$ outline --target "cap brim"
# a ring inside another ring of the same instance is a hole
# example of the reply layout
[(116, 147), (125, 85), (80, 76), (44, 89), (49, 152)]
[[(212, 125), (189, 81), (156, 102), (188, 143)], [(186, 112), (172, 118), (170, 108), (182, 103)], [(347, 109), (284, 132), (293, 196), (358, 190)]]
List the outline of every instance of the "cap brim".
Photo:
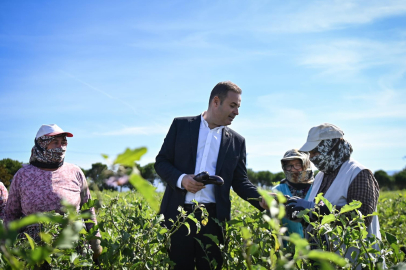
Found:
[(312, 150), (316, 147), (317, 147), (320, 142), (321, 141), (313, 141), (311, 142), (307, 142), (298, 150), (304, 152), (308, 152)]
[(297, 159), (301, 159), (301, 157), (297, 156), (289, 156), (291, 157), (282, 158), (281, 161), (285, 161)]
[(67, 137), (73, 137), (73, 134), (68, 132), (51, 132), (53, 133), (45, 134), (47, 136), (53, 136), (61, 134), (66, 134)]

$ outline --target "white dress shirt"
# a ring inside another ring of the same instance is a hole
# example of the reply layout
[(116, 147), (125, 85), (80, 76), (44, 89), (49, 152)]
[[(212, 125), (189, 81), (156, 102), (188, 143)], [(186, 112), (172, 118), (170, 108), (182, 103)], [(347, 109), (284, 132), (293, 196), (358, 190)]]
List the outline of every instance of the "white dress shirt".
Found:
[[(207, 171), (211, 175), (215, 175), (217, 162), (222, 135), (223, 126), (217, 127), (210, 130), (208, 123), (203, 117), (206, 112), (201, 113), (201, 122), (199, 132), (198, 141), (195, 170), (194, 174), (196, 175), (203, 171)], [(186, 196), (185, 203), (191, 204), (193, 199), (200, 203), (214, 203), (216, 202), (214, 193), (215, 189), (214, 185), (210, 184), (203, 189), (195, 193), (187, 192)], [(187, 174), (182, 174), (178, 179), (177, 183), (177, 187), (184, 189), (181, 185), (182, 179)]]

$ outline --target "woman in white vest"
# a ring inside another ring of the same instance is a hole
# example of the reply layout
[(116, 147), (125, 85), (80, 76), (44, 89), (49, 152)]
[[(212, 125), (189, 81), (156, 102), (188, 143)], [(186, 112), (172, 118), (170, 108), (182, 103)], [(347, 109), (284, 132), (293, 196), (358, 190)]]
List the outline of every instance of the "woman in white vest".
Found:
[[(350, 157), (353, 151), (351, 144), (343, 138), (344, 132), (335, 125), (325, 123), (318, 126), (311, 128), (308, 135), (307, 142), (298, 150), (310, 153), (310, 160), (317, 168), (320, 172), (316, 175), (311, 192), (307, 200), (298, 198), (292, 198), (288, 201), (289, 207), (298, 210), (309, 209), (314, 208), (314, 198), (320, 193), (338, 209), (354, 200), (361, 201), (362, 205), (358, 210), (365, 216), (373, 213), (376, 209), (379, 196), (379, 186), (371, 171)], [(380, 239), (379, 222), (377, 216), (371, 216), (364, 219), (369, 233), (374, 235)], [(328, 214), (330, 210), (325, 206), (321, 206), (319, 211), (323, 214)]]

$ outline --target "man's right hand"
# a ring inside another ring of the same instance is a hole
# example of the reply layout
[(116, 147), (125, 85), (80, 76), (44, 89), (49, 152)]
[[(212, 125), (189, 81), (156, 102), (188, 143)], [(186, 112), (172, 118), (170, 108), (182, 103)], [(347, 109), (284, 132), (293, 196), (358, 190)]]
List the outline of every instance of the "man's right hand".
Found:
[(190, 174), (189, 175), (185, 175), (182, 180), (182, 187), (184, 187), (188, 192), (195, 193), (199, 191), (204, 188), (205, 188), (205, 185), (202, 183), (196, 181), (192, 178), (196, 175)]

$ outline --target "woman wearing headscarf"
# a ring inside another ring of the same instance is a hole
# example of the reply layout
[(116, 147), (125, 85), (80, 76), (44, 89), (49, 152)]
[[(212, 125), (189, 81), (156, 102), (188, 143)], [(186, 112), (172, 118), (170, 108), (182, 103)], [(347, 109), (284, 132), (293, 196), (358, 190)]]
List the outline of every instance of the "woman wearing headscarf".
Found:
[[(281, 160), (282, 168), (285, 174), (286, 178), (281, 181), (279, 185), (273, 187), (273, 191), (279, 191), (286, 195), (290, 197), (295, 197), (303, 199), (307, 199), (310, 193), (312, 184), (314, 180), (308, 153), (299, 152), (297, 149), (293, 149), (286, 152)], [(282, 224), (288, 228), (287, 234), (296, 233), (304, 237), (302, 225), (298, 222), (294, 222), (286, 218), (282, 218)]]
[[(82, 205), (86, 203), (91, 198), (86, 179), (81, 169), (77, 166), (64, 161), (67, 145), (67, 141), (66, 137), (74, 137), (71, 133), (64, 131), (54, 123), (50, 125), (42, 125), (37, 134), (35, 140), (35, 144), (31, 151), (30, 164), (25, 165), (15, 174), (9, 190), (9, 198), (5, 210), (5, 223), (7, 224), (12, 221), (34, 213), (54, 211), (63, 215), (61, 201), (65, 200), (79, 211)], [(35, 224), (26, 228), (24, 231), (36, 240), (40, 240), (39, 233), (41, 229), (39, 225)], [(94, 252), (94, 258), (96, 258), (102, 253), (102, 248), (98, 239), (91, 240), (91, 246)], [(85, 222), (86, 229), (89, 231), (97, 222), (94, 208), (89, 209), (92, 222)], [(95, 235), (100, 238), (100, 231)]]
[[(316, 176), (309, 196), (306, 200), (293, 198), (289, 200), (287, 208), (292, 208), (291, 211), (299, 211), (305, 209), (312, 209), (315, 205), (314, 199), (320, 192), (333, 205), (339, 210), (343, 206), (355, 200), (359, 201), (363, 204), (358, 210), (365, 216), (371, 214), (376, 211), (379, 194), (379, 186), (371, 171), (355, 160), (350, 157), (354, 149), (349, 142), (343, 138), (344, 132), (338, 127), (331, 124), (325, 123), (310, 129), (306, 143), (299, 150), (309, 152), (310, 156), (310, 160), (317, 168), (320, 172)], [(380, 239), (379, 221), (377, 216), (370, 216), (365, 218), (365, 223), (369, 235), (373, 234)], [(318, 207), (321, 214), (328, 214), (329, 211), (326, 205)], [(351, 252), (349, 251), (346, 256), (350, 259)], [(379, 249), (377, 243), (374, 248)]]
[(8, 198), (8, 193), (7, 189), (1, 181), (0, 184), (0, 220), (3, 220), (4, 218), (4, 211)]

